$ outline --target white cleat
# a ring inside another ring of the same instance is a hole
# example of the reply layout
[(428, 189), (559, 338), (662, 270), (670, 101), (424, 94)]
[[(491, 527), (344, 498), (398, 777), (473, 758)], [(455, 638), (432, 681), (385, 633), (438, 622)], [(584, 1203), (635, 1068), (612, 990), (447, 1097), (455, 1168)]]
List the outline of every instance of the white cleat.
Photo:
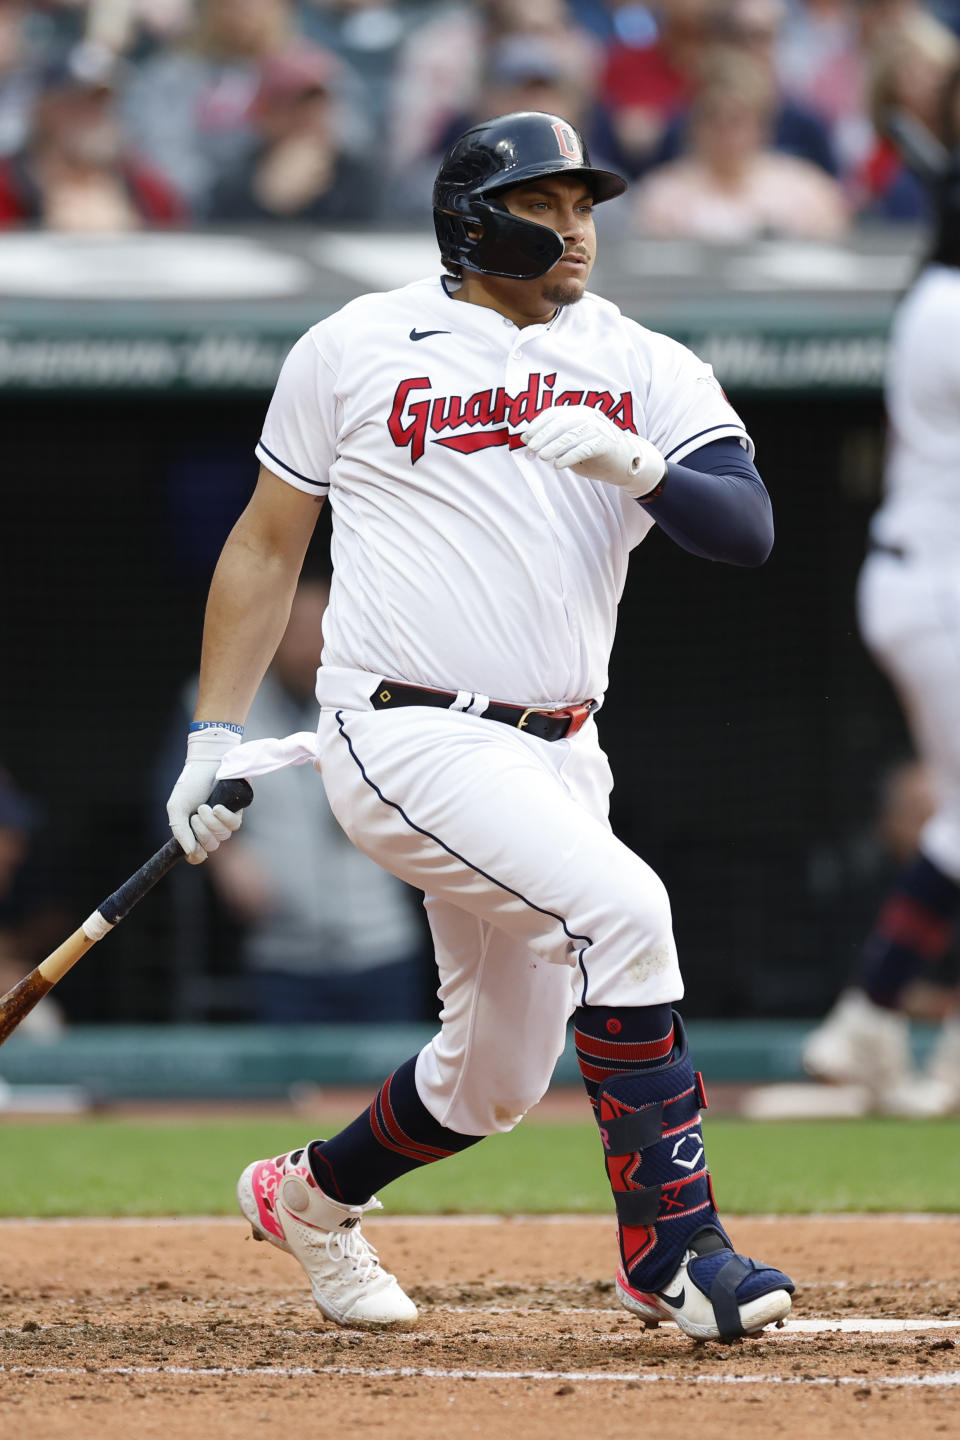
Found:
[(806, 1037), (802, 1050), (802, 1062), (807, 1073), (818, 1079), (840, 1084), (867, 1086), (876, 1107), (884, 1108), (884, 1098), (888, 1093), (916, 1084), (917, 1076), (912, 1063), (908, 1019), (902, 1014), (876, 1005), (858, 988), (843, 992), (822, 1023)]
[(904, 1117), (933, 1118), (950, 1115), (960, 1110), (960, 1018), (953, 1016), (943, 1022), (925, 1068), (921, 1073), (891, 1088), (883, 1095), (882, 1106), (885, 1113)]
[[(781, 1272), (759, 1267), (745, 1270), (754, 1264), (726, 1249), (722, 1261), (712, 1261), (708, 1272), (699, 1269), (706, 1258), (688, 1250), (681, 1265), (668, 1287), (660, 1291), (644, 1292), (632, 1286), (621, 1265), (616, 1278), (616, 1292), (621, 1304), (644, 1322), (648, 1328), (654, 1328), (664, 1321), (673, 1321), (689, 1336), (698, 1340), (731, 1340), (744, 1335), (754, 1335), (770, 1324), (782, 1322), (791, 1309), (792, 1282)], [(715, 1284), (723, 1265), (738, 1260), (741, 1266), (726, 1286)], [(733, 1292), (739, 1290), (745, 1279), (751, 1282), (748, 1288), (755, 1290), (766, 1284), (770, 1287), (738, 1304)], [(691, 1274), (691, 1266), (697, 1267), (699, 1274)]]
[(960, 1015), (953, 1015), (944, 1021), (928, 1061), (926, 1073), (931, 1079), (939, 1082), (952, 1094), (954, 1108), (960, 1107)]
[(293, 1255), (307, 1274), (314, 1300), (323, 1314), (338, 1324), (350, 1326), (387, 1326), (408, 1324), (417, 1318), (417, 1310), (394, 1276), (383, 1269), (374, 1248), (361, 1233), (361, 1218), (369, 1209), (382, 1208), (376, 1198), (354, 1207), (335, 1201), (321, 1190), (308, 1165), (306, 1147), (275, 1158), (254, 1162), (245, 1169), (237, 1184), (237, 1200), (257, 1239), (266, 1240)]
[(954, 1113), (960, 1103), (960, 1086), (944, 1081), (933, 1075), (922, 1073), (887, 1090), (880, 1099), (880, 1108), (884, 1114), (904, 1118), (926, 1119), (942, 1117)]

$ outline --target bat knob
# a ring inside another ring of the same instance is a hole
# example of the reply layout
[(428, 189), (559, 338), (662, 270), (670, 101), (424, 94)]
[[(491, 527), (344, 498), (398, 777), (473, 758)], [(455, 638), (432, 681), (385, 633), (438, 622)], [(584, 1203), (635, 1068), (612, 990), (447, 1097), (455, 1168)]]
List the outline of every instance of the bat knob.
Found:
[(239, 778), (237, 779), (226, 779), (218, 781), (210, 795), (207, 803), (212, 806), (221, 805), (232, 811), (237, 811), (248, 807), (253, 799), (253, 789), (247, 780)]

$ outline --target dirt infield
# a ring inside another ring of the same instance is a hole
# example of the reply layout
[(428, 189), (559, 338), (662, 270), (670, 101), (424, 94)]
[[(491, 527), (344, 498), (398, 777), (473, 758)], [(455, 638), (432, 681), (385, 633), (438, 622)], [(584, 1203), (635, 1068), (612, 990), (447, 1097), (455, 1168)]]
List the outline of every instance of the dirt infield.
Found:
[(249, 1436), (259, 1424), (282, 1424), (286, 1433), (318, 1433), (333, 1440), (380, 1431), (395, 1440), (510, 1434), (511, 1440), (628, 1440), (682, 1430), (701, 1440), (836, 1437), (853, 1425), (866, 1437), (956, 1434), (960, 1383), (960, 1217), (741, 1219), (731, 1227), (740, 1248), (785, 1267), (799, 1283), (794, 1313), (785, 1329), (734, 1345), (694, 1345), (669, 1325), (649, 1332), (617, 1306), (612, 1291), (613, 1239), (610, 1219), (479, 1219), (459, 1221), (372, 1220), (367, 1231), (421, 1306), (420, 1324), (399, 1334), (341, 1330), (323, 1321), (305, 1293), (300, 1271), (291, 1259), (252, 1241), (242, 1221), (0, 1223), (0, 1433), (78, 1440), (88, 1436), (181, 1440)]

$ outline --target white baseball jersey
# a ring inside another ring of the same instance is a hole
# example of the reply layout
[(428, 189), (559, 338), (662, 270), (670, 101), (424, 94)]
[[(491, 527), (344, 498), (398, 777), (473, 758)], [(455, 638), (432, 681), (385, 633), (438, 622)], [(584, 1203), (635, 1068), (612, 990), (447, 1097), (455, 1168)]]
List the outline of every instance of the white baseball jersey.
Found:
[(885, 479), (885, 501), (872, 522), (871, 533), (880, 542), (899, 545), (925, 559), (960, 567), (960, 268), (931, 265), (919, 279), (898, 310), (892, 330), (886, 390), (891, 432)]
[(527, 454), (518, 437), (525, 423), (550, 404), (599, 406), (615, 423), (651, 440), (669, 460), (679, 461), (710, 440), (736, 435), (753, 454), (745, 430), (707, 366), (679, 343), (626, 319), (614, 305), (590, 293), (547, 323), (518, 328), (495, 310), (456, 300), (438, 276), (391, 292), (362, 296), (311, 329), (292, 349), (283, 367), (256, 452), (262, 464), (296, 488), (332, 499), (334, 583), (326, 618), (318, 696), (324, 705), (350, 702), (337, 677), (358, 670), (425, 686), (476, 693), (508, 702), (554, 706), (603, 695), (628, 554), (654, 524), (651, 515), (619, 488), (547, 466)]
[[(734, 435), (753, 453), (742, 424), (706, 366), (680, 344), (644, 329), (592, 294), (546, 323), (520, 329), (494, 310), (456, 301), (436, 279), (356, 300), (306, 334), (290, 352), (270, 407), (257, 454), (266, 467), (306, 493), (332, 496), (334, 571), (317, 691), (321, 707), (317, 733), (243, 744), (227, 755), (218, 774), (251, 776), (307, 760), (319, 766), (334, 815), (360, 850), (424, 893), (440, 977), (442, 1030), (417, 1059), (417, 1092), (435, 1119), (465, 1135), (508, 1129), (544, 1092), (564, 1041), (567, 1018), (577, 1004), (650, 1005), (675, 1002), (683, 991), (667, 893), (659, 877), (612, 833), (607, 812), (612, 776), (592, 718), (574, 736), (551, 743), (481, 717), (488, 699), (549, 707), (602, 696), (629, 552), (651, 529), (654, 517), (622, 490), (529, 457), (518, 435), (537, 413), (554, 403), (598, 405), (617, 424), (653, 441), (667, 458), (680, 461), (710, 440)], [(449, 710), (414, 706), (373, 710), (370, 701), (382, 678), (462, 692)]]

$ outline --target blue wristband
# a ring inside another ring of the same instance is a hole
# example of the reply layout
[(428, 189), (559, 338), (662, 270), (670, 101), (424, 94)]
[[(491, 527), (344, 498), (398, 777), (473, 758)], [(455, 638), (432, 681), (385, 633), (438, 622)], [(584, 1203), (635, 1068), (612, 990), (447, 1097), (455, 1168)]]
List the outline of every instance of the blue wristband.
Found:
[(236, 723), (203, 720), (189, 722), (188, 733), (194, 733), (211, 728), (223, 729), (242, 737), (244, 733), (244, 726)]

